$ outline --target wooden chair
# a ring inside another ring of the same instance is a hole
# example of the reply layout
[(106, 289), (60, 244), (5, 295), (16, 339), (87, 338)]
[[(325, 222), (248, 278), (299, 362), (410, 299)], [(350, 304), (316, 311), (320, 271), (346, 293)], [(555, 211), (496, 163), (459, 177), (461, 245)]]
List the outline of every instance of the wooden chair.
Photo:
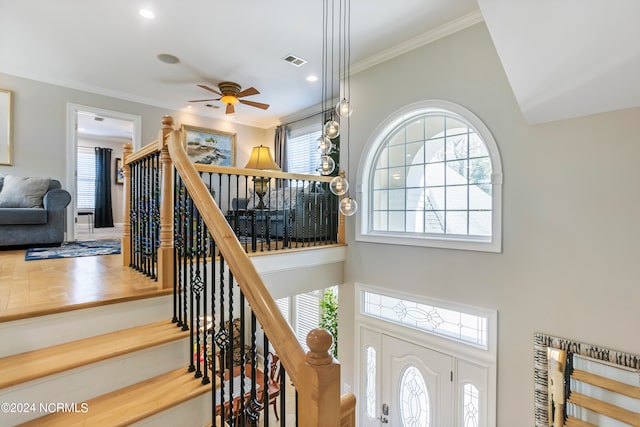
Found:
[(277, 410), (277, 398), (280, 394), (281, 368), (281, 364), (279, 358), (276, 354), (269, 352), (267, 357), (269, 368), (268, 393), (268, 404), (273, 406), (276, 420), (279, 420), (279, 416)]

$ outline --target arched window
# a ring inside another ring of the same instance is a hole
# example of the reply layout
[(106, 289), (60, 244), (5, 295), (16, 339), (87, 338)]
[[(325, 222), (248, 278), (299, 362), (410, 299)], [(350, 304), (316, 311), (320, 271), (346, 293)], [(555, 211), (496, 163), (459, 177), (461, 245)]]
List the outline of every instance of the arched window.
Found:
[(362, 203), (363, 209), (357, 234), (357, 240), (424, 246), (501, 252), (501, 195), (502, 173), (499, 153), (490, 131), (474, 114), (459, 105), (444, 101), (426, 101), (411, 105), (394, 114), (379, 126), (363, 155), (359, 174), (362, 184)]

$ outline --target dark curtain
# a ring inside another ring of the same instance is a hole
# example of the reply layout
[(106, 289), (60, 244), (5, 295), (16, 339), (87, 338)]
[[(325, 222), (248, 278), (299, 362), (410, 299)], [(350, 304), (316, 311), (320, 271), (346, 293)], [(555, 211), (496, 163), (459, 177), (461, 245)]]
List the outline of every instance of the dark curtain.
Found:
[(94, 224), (95, 228), (113, 227), (111, 184), (111, 149), (96, 147), (95, 150), (96, 155), (95, 194), (95, 205)]
[[(288, 172), (288, 164), (287, 147), (288, 129), (286, 125), (276, 126), (275, 133), (274, 143), (275, 155), (275, 161), (281, 168), (282, 172)], [(288, 187), (286, 180), (283, 180), (283, 182), (276, 182), (276, 187)]]

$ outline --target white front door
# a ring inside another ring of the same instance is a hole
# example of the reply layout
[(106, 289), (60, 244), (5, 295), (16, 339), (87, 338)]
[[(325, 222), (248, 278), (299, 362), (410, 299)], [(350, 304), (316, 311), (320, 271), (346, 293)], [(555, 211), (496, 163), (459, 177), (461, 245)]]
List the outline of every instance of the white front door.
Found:
[(366, 329), (362, 329), (363, 357), (364, 399), (360, 418), (363, 427), (444, 427), (453, 426), (453, 357), (394, 337)]

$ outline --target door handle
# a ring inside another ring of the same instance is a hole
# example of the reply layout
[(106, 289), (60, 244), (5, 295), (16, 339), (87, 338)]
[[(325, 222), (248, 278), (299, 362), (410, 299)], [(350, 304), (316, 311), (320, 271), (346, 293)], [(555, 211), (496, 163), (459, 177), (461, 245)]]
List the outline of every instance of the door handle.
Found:
[(388, 423), (388, 419), (385, 417), (381, 415), (382, 416), (377, 417), (377, 420), (381, 421), (379, 422), (382, 423)]

